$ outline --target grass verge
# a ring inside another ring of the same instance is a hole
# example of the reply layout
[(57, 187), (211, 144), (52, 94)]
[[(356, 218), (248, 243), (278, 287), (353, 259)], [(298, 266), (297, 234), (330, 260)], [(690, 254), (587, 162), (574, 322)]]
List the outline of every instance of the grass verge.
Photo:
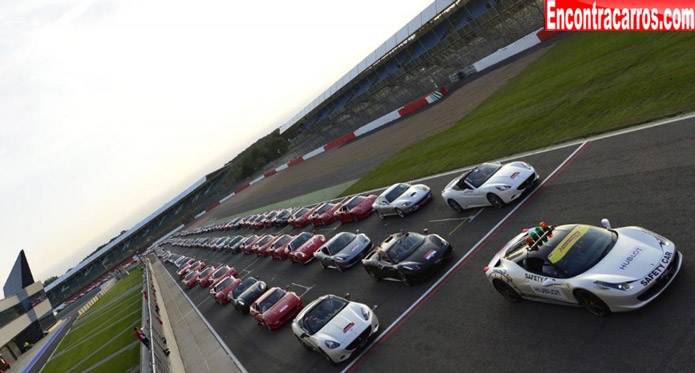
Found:
[(106, 294), (101, 298), (86, 312), (80, 317), (83, 317), (94, 312), (109, 304), (110, 301), (118, 297), (135, 286), (142, 283), (142, 269), (138, 268), (132, 271), (131, 271), (129, 275), (121, 280)]
[(589, 32), (575, 34), (559, 42), (547, 53), (506, 84), (477, 108), (453, 127), (402, 149), (343, 193), (347, 195), (466, 166), (575, 139), (674, 115), (695, 109), (695, 90), (692, 86), (695, 76), (695, 33), (641, 32)]

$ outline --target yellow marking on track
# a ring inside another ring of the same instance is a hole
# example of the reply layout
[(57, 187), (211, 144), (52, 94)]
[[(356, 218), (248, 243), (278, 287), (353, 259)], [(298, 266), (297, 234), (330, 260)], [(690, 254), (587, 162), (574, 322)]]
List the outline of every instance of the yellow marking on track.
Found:
[(481, 211), (482, 213), (483, 208), (480, 209), (475, 211), (469, 216), (462, 220), (461, 223), (456, 226), (449, 234), (449, 236), (453, 235), (453, 233), (454, 233), (466, 223), (472, 221)]

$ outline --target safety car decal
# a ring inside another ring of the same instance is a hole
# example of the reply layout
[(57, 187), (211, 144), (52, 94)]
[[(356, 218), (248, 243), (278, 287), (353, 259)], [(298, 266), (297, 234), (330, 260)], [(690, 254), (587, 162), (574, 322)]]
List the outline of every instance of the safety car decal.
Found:
[(552, 287), (546, 287), (538, 285), (531, 285), (531, 289), (537, 294), (544, 297), (560, 299), (564, 299), (564, 300), (568, 299), (564, 293), (560, 290), (556, 288)]
[(589, 230), (589, 226), (578, 225), (558, 244), (548, 256), (549, 261), (554, 264), (561, 260), (569, 251)]

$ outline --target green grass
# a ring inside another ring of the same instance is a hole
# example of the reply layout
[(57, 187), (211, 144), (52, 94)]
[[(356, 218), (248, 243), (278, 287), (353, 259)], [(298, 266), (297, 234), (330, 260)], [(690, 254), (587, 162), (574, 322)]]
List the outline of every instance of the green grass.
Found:
[(575, 34), (560, 41), (548, 52), (507, 83), (477, 108), (453, 127), (402, 149), (343, 193), (345, 195), (388, 185), (396, 182), (410, 180), (575, 139), (694, 110), (695, 106), (695, 33), (639, 32), (587, 32)]
[(135, 286), (142, 284), (142, 268), (138, 268), (130, 272), (128, 276), (121, 280), (106, 294), (101, 298), (87, 311), (80, 317), (83, 317), (97, 310), (106, 305), (111, 301), (129, 290)]
[[(98, 349), (97, 353), (79, 366), (77, 371), (86, 369), (113, 354), (120, 349), (137, 340), (133, 334), (132, 329), (135, 324), (139, 325), (142, 317), (142, 294), (138, 291), (114, 303), (110, 307), (100, 310), (89, 319), (74, 327), (61, 342), (56, 351), (56, 355), (63, 351), (67, 351), (64, 355), (56, 356), (43, 368), (43, 372), (64, 372), (73, 367), (88, 355)], [(97, 310), (135, 286), (142, 284), (142, 270), (138, 269), (131, 272), (127, 277), (123, 279), (106, 295), (90, 308)], [(119, 355), (104, 366), (100, 367), (99, 371), (122, 372), (139, 364), (139, 344), (137, 349), (130, 349)], [(108, 341), (122, 332), (124, 333), (107, 344)], [(126, 318), (117, 322), (122, 316)], [(127, 314), (136, 311), (128, 317)], [(100, 304), (100, 308), (94, 308)], [(89, 314), (85, 313), (81, 317)]]

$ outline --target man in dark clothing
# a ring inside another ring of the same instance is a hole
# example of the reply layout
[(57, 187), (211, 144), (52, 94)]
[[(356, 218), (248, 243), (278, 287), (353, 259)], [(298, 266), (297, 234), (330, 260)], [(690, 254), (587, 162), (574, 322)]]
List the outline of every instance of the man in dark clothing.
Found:
[(134, 328), (134, 332), (138, 340), (144, 344), (149, 350), (150, 347), (150, 343), (149, 339), (142, 330), (141, 330), (136, 327)]

